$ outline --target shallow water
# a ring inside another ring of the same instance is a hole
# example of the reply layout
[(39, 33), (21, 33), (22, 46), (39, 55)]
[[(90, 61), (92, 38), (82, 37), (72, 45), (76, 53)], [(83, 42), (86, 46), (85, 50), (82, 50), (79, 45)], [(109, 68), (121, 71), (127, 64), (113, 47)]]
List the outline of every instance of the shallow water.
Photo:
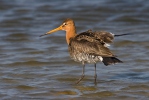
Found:
[[(106, 100), (147, 100), (149, 97), (149, 51), (148, 52), (149, 46), (148, 44), (149, 40), (148, 32), (149, 34), (149, 1), (145, 0), (114, 0), (116, 1), (106, 0), (95, 1), (66, 0), (63, 2), (60, 0), (56, 1), (42, 0), (12, 0), (14, 1), (6, 0), (1, 0), (0, 3), (0, 41), (0, 91), (0, 97), (2, 100), (7, 99), (17, 100), (18, 99), (24, 100), (29, 99), (42, 99), (79, 100), (86, 100), (90, 99), (99, 100), (99, 99)], [(68, 17), (74, 19), (78, 33), (89, 29), (96, 30), (104, 30), (109, 31), (115, 34), (132, 33), (133, 35), (120, 37), (116, 37), (114, 42), (110, 48), (124, 63), (110, 66), (105, 66), (101, 63), (97, 63), (97, 86), (94, 85), (94, 68), (92, 64), (86, 65), (85, 78), (78, 86), (74, 84), (81, 75), (82, 65), (70, 59), (67, 50), (67, 45), (65, 39), (65, 32), (60, 31), (45, 37), (40, 38), (39, 35), (43, 34), (52, 29), (58, 26)]]

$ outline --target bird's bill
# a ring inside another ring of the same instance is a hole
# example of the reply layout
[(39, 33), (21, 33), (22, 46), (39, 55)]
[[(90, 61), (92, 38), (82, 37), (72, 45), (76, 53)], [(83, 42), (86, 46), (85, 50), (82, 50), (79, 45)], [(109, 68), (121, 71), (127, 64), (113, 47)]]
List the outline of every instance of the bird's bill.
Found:
[(62, 30), (62, 25), (58, 27), (52, 30), (51, 30), (46, 33), (42, 35), (40, 35), (40, 37), (46, 35), (53, 33), (57, 31)]

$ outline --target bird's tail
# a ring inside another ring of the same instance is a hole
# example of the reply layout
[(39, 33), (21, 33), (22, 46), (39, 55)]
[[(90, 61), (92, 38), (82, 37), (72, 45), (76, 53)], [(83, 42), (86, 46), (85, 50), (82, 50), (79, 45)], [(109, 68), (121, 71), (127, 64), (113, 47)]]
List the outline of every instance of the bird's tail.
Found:
[(103, 64), (107, 66), (108, 65), (119, 63), (123, 63), (123, 62), (115, 57), (103, 57), (103, 61), (101, 62), (105, 63)]

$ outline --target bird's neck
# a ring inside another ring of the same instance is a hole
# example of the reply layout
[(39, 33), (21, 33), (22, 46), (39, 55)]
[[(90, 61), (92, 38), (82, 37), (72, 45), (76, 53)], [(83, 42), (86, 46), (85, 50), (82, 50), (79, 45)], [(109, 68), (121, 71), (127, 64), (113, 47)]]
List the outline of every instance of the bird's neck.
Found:
[(70, 39), (70, 38), (74, 38), (76, 35), (76, 31), (75, 27), (71, 27), (70, 29), (66, 31), (66, 40), (68, 45), (69, 45)]

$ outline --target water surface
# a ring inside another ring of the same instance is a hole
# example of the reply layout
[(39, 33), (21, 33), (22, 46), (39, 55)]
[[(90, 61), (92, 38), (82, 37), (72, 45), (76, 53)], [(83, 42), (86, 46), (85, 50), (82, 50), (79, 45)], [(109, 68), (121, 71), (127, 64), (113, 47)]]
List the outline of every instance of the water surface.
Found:
[[(149, 44), (148, 46), (149, 38), (148, 34), (149, 32), (149, 5), (149, 1), (145, 0), (117, 0), (113, 1), (109, 0), (92, 1), (86, 0), (82, 1), (78, 0), (73, 1), (71, 0), (59, 1), (41, 0), (12, 0), (14, 1), (6, 0), (0, 0), (0, 7), (0, 53), (0, 97), (2, 100), (11, 99), (15, 100), (19, 99), (23, 100), (30, 99), (36, 100), (45, 99), (49, 100), (50, 99), (57, 100), (55, 99), (66, 100), (86, 100), (90, 99), (99, 100), (99, 99), (106, 100), (147, 100), (149, 97), (149, 56)], [(99, 31), (104, 30), (117, 34), (129, 33), (133, 33), (134, 35), (125, 36), (116, 38), (110, 49), (125, 63), (109, 66), (105, 66), (101, 63), (97, 64), (97, 72), (98, 77), (96, 87), (94, 84), (94, 67), (90, 64), (86, 65), (85, 78), (78, 86), (74, 84), (81, 75), (82, 65), (70, 59), (67, 49), (67, 45), (65, 39), (65, 32), (61, 31), (51, 35), (40, 38), (39, 35), (43, 34), (52, 29), (60, 25), (66, 18), (74, 18), (78, 33), (90, 29)]]

